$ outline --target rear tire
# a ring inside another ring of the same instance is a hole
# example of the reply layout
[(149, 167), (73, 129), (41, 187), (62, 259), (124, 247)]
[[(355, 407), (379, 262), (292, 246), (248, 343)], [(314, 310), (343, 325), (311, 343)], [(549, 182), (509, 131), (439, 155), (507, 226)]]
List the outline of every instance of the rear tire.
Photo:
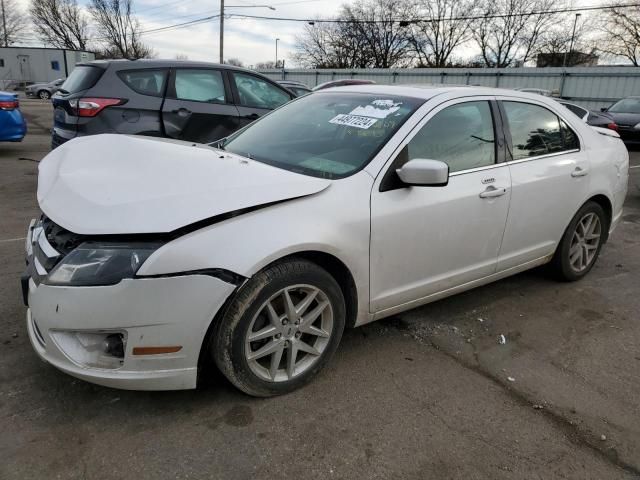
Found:
[(592, 268), (598, 257), (605, 238), (608, 225), (607, 217), (602, 207), (597, 202), (589, 201), (583, 205), (573, 218), (566, 230), (558, 246), (550, 265), (551, 270), (558, 279), (565, 281), (575, 281), (584, 277)]
[(346, 312), (344, 297), (338, 283), (326, 270), (307, 260), (293, 258), (268, 267), (251, 278), (239, 291), (231, 301), (223, 316), (213, 329), (211, 343), (211, 354), (217, 366), (229, 381), (242, 391), (252, 396), (265, 397), (288, 393), (306, 384), (319, 372), (335, 353), (344, 329)]

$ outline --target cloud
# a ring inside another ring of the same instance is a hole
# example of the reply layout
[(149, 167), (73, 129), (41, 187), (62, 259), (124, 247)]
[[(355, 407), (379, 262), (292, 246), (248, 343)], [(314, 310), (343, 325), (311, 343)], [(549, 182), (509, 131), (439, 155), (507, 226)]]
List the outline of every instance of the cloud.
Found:
[[(294, 51), (296, 36), (302, 34), (305, 23), (297, 22), (272, 21), (234, 17), (233, 13), (240, 14), (294, 18), (312, 18), (329, 17), (335, 15), (343, 3), (348, 3), (354, 0), (276, 0), (272, 2), (268, 0), (227, 0), (226, 4), (233, 5), (267, 4), (276, 7), (275, 11), (265, 8), (237, 8), (229, 7), (225, 9), (225, 58), (239, 58), (246, 66), (265, 61), (275, 60), (275, 39), (279, 37), (278, 50), (278, 57), (291, 65), (291, 55)], [(189, 59), (215, 62), (219, 61), (219, 19), (214, 19), (206, 23), (159, 32), (144, 34), (143, 41), (152, 47), (160, 58), (174, 58), (179, 54), (187, 55)], [(203, 0), (133, 0), (136, 14), (140, 21), (143, 31), (185, 22), (219, 13), (219, 1)], [(17, 0), (21, 8), (26, 14), (30, 0)], [(32, 41), (29, 45), (42, 46), (42, 42), (36, 39), (35, 34), (31, 34)], [(89, 4), (90, 0), (78, 0), (81, 7)]]

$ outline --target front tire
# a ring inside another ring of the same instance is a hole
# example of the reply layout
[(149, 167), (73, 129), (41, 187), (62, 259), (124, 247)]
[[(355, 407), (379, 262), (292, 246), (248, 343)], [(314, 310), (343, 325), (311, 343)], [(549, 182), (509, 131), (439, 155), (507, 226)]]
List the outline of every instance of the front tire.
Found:
[(589, 201), (583, 205), (573, 218), (566, 230), (551, 262), (551, 267), (554, 273), (562, 281), (575, 281), (584, 277), (592, 268), (598, 257), (606, 235), (606, 230), (608, 223), (606, 215), (602, 207), (597, 202)]
[(249, 395), (265, 397), (287, 393), (301, 387), (312, 379), (332, 357), (340, 341), (344, 329), (346, 312), (343, 294), (336, 280), (325, 270), (316, 264), (303, 259), (291, 259), (273, 265), (258, 273), (245, 284), (232, 300), (224, 314), (213, 330), (213, 337), (210, 343), (214, 361), (223, 374), (238, 388)]
[(47, 100), (50, 98), (50, 94), (49, 92), (45, 90), (42, 90), (38, 92), (38, 97), (43, 100)]

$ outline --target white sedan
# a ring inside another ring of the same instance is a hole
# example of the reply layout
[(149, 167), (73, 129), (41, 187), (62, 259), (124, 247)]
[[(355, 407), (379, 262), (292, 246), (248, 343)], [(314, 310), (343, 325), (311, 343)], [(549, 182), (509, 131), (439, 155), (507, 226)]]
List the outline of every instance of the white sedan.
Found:
[(370, 85), (334, 89), (300, 97), (213, 146), (139, 137), (106, 135), (79, 138), (54, 150), (40, 164), (37, 196), (43, 216), (30, 225), (26, 247), (28, 268), (23, 280), (29, 335), (37, 355), (61, 370), (88, 381), (119, 388), (153, 390), (193, 388), (210, 358), (235, 386), (250, 395), (267, 396), (286, 393), (308, 382), (334, 355), (345, 327), (358, 326), (547, 263), (561, 280), (578, 280), (590, 271), (609, 235), (620, 220), (628, 182), (628, 153), (615, 132), (591, 128), (552, 99), (516, 91), (465, 87), (415, 87)]

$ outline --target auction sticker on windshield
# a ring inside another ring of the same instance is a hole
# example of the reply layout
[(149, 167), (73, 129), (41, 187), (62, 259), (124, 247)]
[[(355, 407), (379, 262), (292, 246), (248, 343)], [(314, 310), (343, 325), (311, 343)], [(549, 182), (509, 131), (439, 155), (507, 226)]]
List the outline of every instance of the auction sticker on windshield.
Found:
[(368, 129), (377, 122), (378, 119), (361, 116), (346, 114), (338, 114), (328, 122), (334, 124), (348, 126), (363, 129)]

